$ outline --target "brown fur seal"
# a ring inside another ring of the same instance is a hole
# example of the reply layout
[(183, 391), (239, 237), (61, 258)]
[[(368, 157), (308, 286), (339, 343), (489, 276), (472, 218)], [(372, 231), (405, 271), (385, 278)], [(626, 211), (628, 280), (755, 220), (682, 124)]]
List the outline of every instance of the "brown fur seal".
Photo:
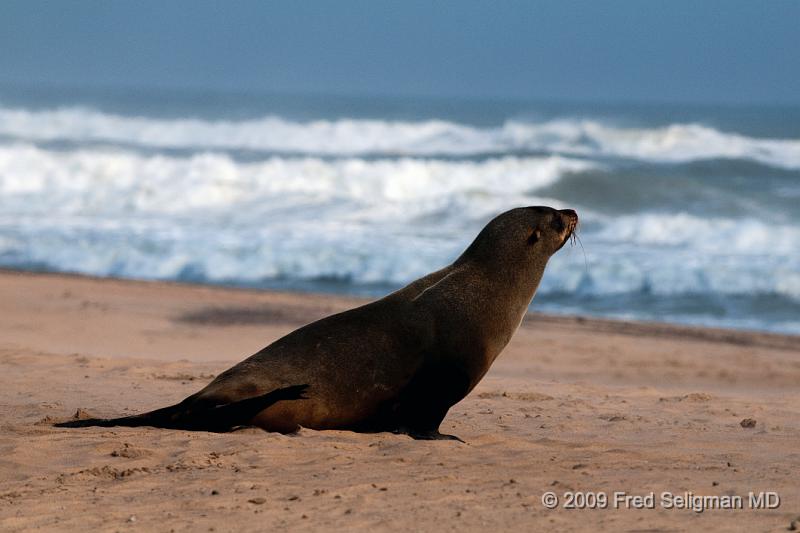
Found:
[(143, 414), (114, 419), (77, 420), (56, 425), (62, 427), (107, 426), (150, 426), (191, 430), (224, 431), (249, 424), (269, 431), (292, 432), (301, 426), (314, 429), (346, 429), (365, 432), (394, 431), (424, 439), (453, 438), (437, 431), (449, 408), (466, 396), (479, 382), (519, 326), (542, 277), (549, 258), (565, 244), (577, 226), (578, 216), (573, 210), (557, 210), (547, 207), (525, 207), (508, 211), (491, 220), (454, 264), (428, 275), (379, 300), (314, 322), (289, 334), (219, 375), (205, 388), (176, 405)]

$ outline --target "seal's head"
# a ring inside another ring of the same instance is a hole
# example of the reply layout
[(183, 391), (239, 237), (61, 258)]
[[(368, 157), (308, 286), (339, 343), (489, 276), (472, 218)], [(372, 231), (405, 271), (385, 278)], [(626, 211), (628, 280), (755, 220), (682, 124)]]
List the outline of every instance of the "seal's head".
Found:
[(493, 263), (539, 266), (543, 268), (550, 256), (562, 248), (573, 233), (578, 223), (578, 214), (572, 209), (559, 210), (544, 206), (532, 206), (513, 209), (500, 214), (488, 223), (465, 252), (460, 259), (486, 261)]
[(524, 208), (527, 210), (533, 212), (536, 219), (533, 229), (528, 239), (528, 244), (534, 245), (543, 240), (545, 248), (552, 249), (551, 254), (561, 249), (570, 237), (573, 236), (578, 223), (578, 217), (577, 212), (571, 209), (557, 210), (548, 207), (539, 206)]

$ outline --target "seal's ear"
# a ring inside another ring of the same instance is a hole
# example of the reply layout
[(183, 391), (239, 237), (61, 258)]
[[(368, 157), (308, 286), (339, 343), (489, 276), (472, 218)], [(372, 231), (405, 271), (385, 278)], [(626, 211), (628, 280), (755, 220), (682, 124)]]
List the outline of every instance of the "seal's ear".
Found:
[(539, 229), (533, 229), (530, 236), (529, 237), (527, 242), (531, 245), (535, 244), (540, 239), (541, 233)]

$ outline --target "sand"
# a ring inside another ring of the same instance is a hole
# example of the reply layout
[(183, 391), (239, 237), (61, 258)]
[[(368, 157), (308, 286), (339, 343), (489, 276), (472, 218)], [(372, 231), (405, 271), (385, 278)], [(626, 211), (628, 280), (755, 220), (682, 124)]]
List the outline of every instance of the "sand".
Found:
[[(50, 424), (76, 415), (119, 416), (171, 404), (202, 387), (219, 372), (305, 322), (360, 304), (359, 299), (0, 271), (0, 530), (201, 531), (330, 530), (677, 531), (707, 529), (777, 531), (800, 526), (800, 337), (530, 315), (478, 388), (450, 411), (441, 428), (467, 441), (415, 441), (403, 435), (304, 430), (289, 436), (249, 429), (223, 434), (138, 428), (55, 429)], [(744, 509), (666, 509), (660, 493), (743, 497)], [(776, 509), (749, 509), (748, 492), (775, 491), (782, 501)], [(615, 491), (641, 497), (654, 493), (654, 508), (634, 509), (613, 501)], [(564, 509), (566, 492), (582, 493), (575, 501), (603, 506), (585, 492), (606, 494), (606, 508)], [(561, 499), (556, 509), (545, 508), (541, 496), (551, 490)]]

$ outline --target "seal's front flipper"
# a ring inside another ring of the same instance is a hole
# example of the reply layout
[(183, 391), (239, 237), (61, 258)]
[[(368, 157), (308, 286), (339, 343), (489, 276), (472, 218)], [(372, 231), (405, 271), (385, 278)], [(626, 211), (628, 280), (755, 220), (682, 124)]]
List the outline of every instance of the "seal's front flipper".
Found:
[(304, 394), (309, 385), (303, 384), (277, 389), (263, 395), (227, 404), (216, 406), (192, 420), (186, 420), (191, 427), (184, 428), (216, 432), (225, 432), (237, 427), (248, 425), (255, 416), (268, 407), (282, 400), (289, 400), (308, 399)]

